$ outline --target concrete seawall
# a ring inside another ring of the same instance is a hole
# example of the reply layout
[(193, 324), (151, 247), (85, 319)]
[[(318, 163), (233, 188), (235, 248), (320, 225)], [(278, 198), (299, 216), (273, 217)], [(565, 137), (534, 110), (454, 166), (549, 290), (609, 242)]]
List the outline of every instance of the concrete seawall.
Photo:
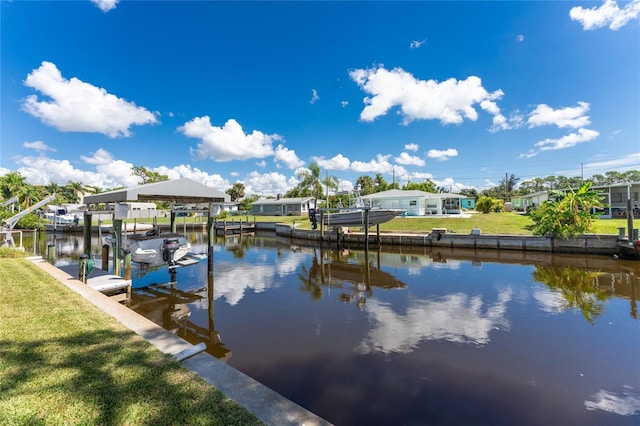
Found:
[[(613, 255), (619, 251), (618, 243), (620, 239), (615, 235), (584, 235), (569, 239), (561, 239), (550, 237), (511, 235), (467, 235), (447, 233), (443, 231), (433, 231), (428, 233), (417, 234), (384, 232), (379, 234), (379, 241), (375, 232), (370, 232), (368, 244), (370, 248), (381, 246), (393, 246), (400, 245), (404, 246), (476, 249), (516, 250), (538, 252)], [(339, 229), (330, 232), (325, 231), (323, 236), (318, 230), (302, 230), (293, 228), (286, 224), (276, 224), (275, 231), (278, 236), (291, 238), (300, 242), (306, 241), (313, 244), (328, 243), (336, 247), (349, 247), (360, 248), (366, 246), (366, 235), (362, 232), (352, 232)]]

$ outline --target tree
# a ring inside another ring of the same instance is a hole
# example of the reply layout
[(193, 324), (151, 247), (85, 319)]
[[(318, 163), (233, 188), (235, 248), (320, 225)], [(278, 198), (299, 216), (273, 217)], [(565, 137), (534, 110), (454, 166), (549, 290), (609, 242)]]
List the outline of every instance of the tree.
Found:
[(16, 171), (8, 173), (0, 177), (0, 192), (5, 200), (6, 199), (16, 196), (20, 197), (21, 193), (27, 185), (26, 178)]
[(477, 200), (475, 205), (475, 209), (485, 214), (492, 212), (499, 212), (504, 210), (504, 201), (501, 199), (486, 196), (482, 196)]
[(429, 179), (425, 179), (424, 181), (419, 183), (417, 182), (409, 182), (402, 187), (402, 190), (418, 190), (431, 193), (436, 193), (437, 189), (435, 183)]
[(160, 182), (169, 180), (168, 176), (158, 172), (154, 172), (142, 166), (134, 166), (131, 175), (140, 177), (142, 179), (141, 183), (142, 185), (147, 184)]
[(480, 196), (475, 188), (464, 188), (459, 191), (460, 194), (465, 196), (465, 197), (477, 199)]
[(236, 201), (239, 199), (243, 198), (245, 194), (245, 188), (244, 184), (240, 182), (235, 182), (232, 187), (226, 190), (226, 194), (230, 195), (231, 199), (231, 201)]
[(72, 203), (78, 203), (80, 199), (80, 194), (84, 191), (85, 187), (83, 183), (78, 181), (74, 182), (75, 181), (69, 181), (67, 185), (65, 185), (64, 189), (69, 201)]
[(241, 211), (250, 211), (252, 208), (252, 203), (258, 200), (258, 195), (256, 194), (252, 194), (254, 195), (248, 196), (243, 198), (240, 204), (239, 209)]
[(375, 182), (371, 176), (366, 175), (362, 175), (356, 180), (355, 187), (359, 189), (361, 195), (368, 195), (374, 193)]
[(375, 183), (374, 188), (374, 192), (381, 192), (387, 190), (389, 186), (385, 179), (384, 178), (381, 173), (377, 173), (374, 179)]
[(587, 181), (575, 192), (570, 188), (564, 196), (558, 199), (549, 199), (535, 209), (531, 211), (530, 216), (534, 223), (527, 228), (535, 235), (550, 235), (560, 238), (569, 238), (587, 232), (591, 229), (592, 222), (597, 216), (591, 213), (592, 209), (604, 206), (601, 198), (599, 194), (591, 189), (592, 185), (590, 181)]
[(332, 190), (336, 191), (338, 188), (338, 178), (334, 176), (326, 176), (324, 180), (321, 177), (321, 170), (318, 164), (314, 162), (309, 164), (309, 169), (303, 169), (298, 176), (302, 179), (297, 186), (287, 193), (288, 194), (294, 193), (299, 197), (312, 196), (318, 199), (323, 195), (325, 187), (327, 191)]

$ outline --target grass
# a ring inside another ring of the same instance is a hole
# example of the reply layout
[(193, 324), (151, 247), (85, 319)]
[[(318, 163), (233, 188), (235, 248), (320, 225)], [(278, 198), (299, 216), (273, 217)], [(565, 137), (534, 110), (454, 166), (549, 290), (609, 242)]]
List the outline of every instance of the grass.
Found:
[[(532, 235), (531, 231), (527, 230), (525, 226), (533, 224), (529, 216), (510, 212), (488, 214), (472, 213), (469, 218), (452, 216), (448, 217), (399, 217), (380, 225), (380, 231), (387, 232), (425, 233), (435, 228), (445, 228), (450, 232), (462, 234), (470, 234), (472, 229), (479, 228), (482, 234), (507, 235)], [(627, 228), (627, 219), (615, 218), (617, 219), (596, 219), (593, 223), (591, 234), (618, 234), (617, 227)], [(278, 222), (290, 224), (295, 220), (297, 229), (311, 229), (309, 218), (305, 216), (255, 216), (257, 222)], [(253, 216), (249, 216), (249, 220), (253, 220)]]
[(130, 424), (177, 425), (220, 424), (249, 425), (262, 424), (254, 416), (182, 366), (171, 357), (162, 353), (25, 259), (0, 257), (0, 425)]

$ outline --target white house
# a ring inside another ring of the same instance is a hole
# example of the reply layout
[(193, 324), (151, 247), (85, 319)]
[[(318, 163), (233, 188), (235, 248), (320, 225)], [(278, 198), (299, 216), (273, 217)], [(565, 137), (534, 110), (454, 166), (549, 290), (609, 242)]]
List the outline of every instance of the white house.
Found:
[(448, 193), (433, 193), (417, 190), (403, 190), (394, 189), (362, 196), (362, 199), (368, 206), (393, 209), (405, 209), (406, 215), (415, 216), (420, 216), (432, 214), (460, 214), (463, 196), (458, 194)]
[[(604, 204), (608, 206), (602, 210), (601, 218), (609, 218), (622, 217), (626, 216), (627, 204), (628, 199), (632, 199), (632, 209), (636, 217), (640, 216), (640, 204), (639, 200), (640, 186), (640, 182), (629, 182), (607, 185), (593, 186), (592, 190), (599, 192)], [(542, 191), (522, 196), (512, 198), (512, 205), (514, 209), (525, 211), (536, 207), (549, 199), (549, 191)]]

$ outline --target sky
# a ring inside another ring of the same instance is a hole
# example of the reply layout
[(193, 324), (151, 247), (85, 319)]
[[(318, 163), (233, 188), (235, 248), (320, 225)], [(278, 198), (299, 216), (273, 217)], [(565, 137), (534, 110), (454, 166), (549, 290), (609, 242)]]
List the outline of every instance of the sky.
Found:
[(175, 179), (186, 177), (223, 191), (240, 181), (248, 194), (271, 196), (291, 190), (299, 181), (301, 171), (315, 161), (326, 175), (338, 177), (341, 190), (351, 190), (359, 176), (381, 174), (388, 183), (422, 182), (427, 179), (453, 191), (491, 188), (512, 173), (522, 181), (551, 175), (573, 177), (640, 168), (640, 1), (411, 1), (407, 2), (215, 1), (0, 1), (0, 176), (17, 170), (32, 184), (80, 182), (105, 189), (139, 184), (132, 167), (141, 166)]

